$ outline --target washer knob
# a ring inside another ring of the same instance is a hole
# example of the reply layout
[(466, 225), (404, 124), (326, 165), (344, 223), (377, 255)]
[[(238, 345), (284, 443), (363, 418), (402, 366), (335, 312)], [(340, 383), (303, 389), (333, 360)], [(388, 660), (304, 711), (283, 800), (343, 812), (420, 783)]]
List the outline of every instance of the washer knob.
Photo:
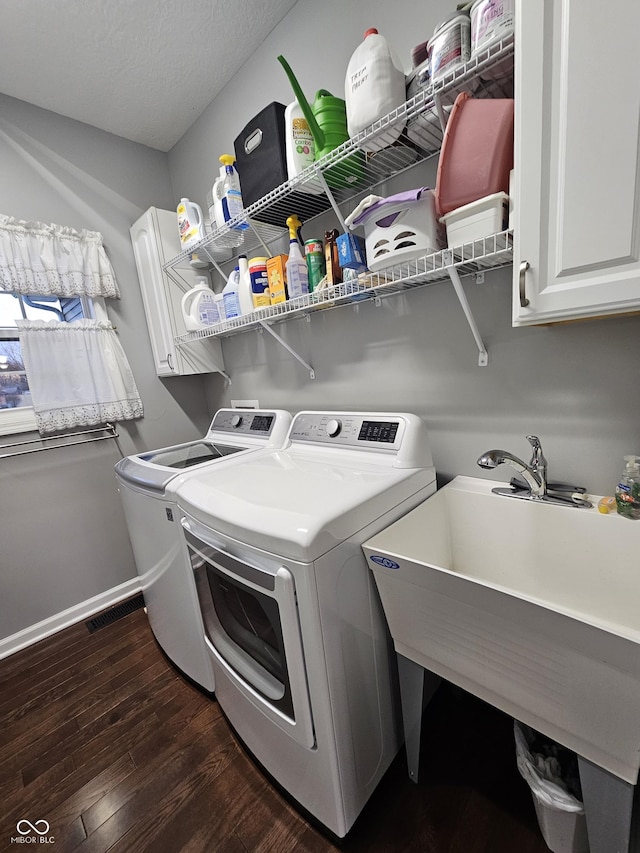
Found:
[(235, 428), (237, 428), (242, 424), (242, 420), (243, 420), (241, 415), (236, 414), (232, 416), (231, 421), (231, 426)]
[(327, 434), (331, 437), (335, 437), (340, 433), (342, 425), (340, 421), (336, 419), (330, 419), (327, 423)]

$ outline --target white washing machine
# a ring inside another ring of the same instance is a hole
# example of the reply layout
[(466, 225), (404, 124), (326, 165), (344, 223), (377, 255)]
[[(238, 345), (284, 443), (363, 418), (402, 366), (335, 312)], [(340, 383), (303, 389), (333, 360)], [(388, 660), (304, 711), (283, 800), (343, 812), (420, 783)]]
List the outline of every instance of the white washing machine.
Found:
[(170, 659), (190, 678), (208, 691), (214, 691), (214, 678), (210, 655), (204, 646), (204, 632), (192, 574), (185, 562), (179, 521), (173, 499), (166, 494), (167, 484), (187, 471), (222, 469), (253, 453), (283, 445), (291, 420), (290, 413), (280, 410), (254, 410), (220, 409), (215, 415), (207, 433), (202, 439), (127, 457), (116, 463), (115, 471), (150, 624), (157, 641)]
[(254, 456), (222, 470), (206, 471), (168, 484), (177, 504), (203, 617), (207, 646), (214, 667), (217, 699), (234, 729), (265, 769), (313, 816), (338, 836), (345, 836), (397, 752), (402, 741), (394, 655), (382, 608), (360, 544), (427, 498), (437, 486), (425, 425), (412, 414), (302, 412), (294, 417), (285, 448)]

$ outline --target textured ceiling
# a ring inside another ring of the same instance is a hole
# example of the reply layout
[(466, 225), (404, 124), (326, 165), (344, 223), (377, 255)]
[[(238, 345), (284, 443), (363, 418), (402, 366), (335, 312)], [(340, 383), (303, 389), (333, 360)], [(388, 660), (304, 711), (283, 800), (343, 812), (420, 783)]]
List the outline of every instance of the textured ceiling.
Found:
[(191, 0), (182, 4), (160, 0), (0, 0), (0, 90), (5, 94), (165, 152), (171, 148), (290, 9), (297, 0)]

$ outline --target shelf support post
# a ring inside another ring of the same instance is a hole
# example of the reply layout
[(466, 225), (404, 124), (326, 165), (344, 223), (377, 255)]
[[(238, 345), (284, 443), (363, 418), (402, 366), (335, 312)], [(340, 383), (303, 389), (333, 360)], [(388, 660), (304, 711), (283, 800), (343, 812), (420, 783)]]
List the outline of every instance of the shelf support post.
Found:
[(260, 328), (268, 332), (301, 364), (309, 371), (310, 379), (314, 380), (316, 378), (314, 368), (309, 364), (289, 345), (272, 329), (270, 325), (263, 320), (258, 321)]
[(446, 269), (466, 318), (479, 351), (479, 355), (478, 362), (479, 366), (487, 366), (488, 362), (488, 353), (483, 341), (472, 313), (462, 285), (458, 271), (453, 264), (453, 253), (448, 250), (444, 250), (443, 255), (446, 259)]
[[(212, 363), (216, 371), (208, 371), (211, 372), (216, 372), (223, 376), (229, 385), (232, 385), (232, 381), (230, 377), (216, 362), (212, 362)], [(183, 344), (179, 343), (178, 346), (182, 349), (183, 356), (187, 362), (191, 363), (191, 359), (189, 355), (188, 350), (183, 349)]]
[(441, 94), (437, 93), (434, 98), (436, 110), (442, 132), (444, 133), (446, 129), (447, 123), (447, 116), (445, 111), (443, 107)]
[(207, 252), (209, 262), (210, 262), (220, 276), (223, 281), (225, 281), (227, 277), (226, 277), (217, 261)]
[(265, 251), (267, 257), (271, 257), (271, 249), (267, 245), (263, 239), (259, 231), (255, 226), (251, 220), (247, 218), (250, 230), (253, 232)]
[(316, 174), (323, 188), (323, 189), (329, 200), (342, 229), (343, 233), (347, 233), (349, 229), (346, 224), (344, 218), (331, 190), (328, 185), (324, 176), (320, 169), (316, 169)]

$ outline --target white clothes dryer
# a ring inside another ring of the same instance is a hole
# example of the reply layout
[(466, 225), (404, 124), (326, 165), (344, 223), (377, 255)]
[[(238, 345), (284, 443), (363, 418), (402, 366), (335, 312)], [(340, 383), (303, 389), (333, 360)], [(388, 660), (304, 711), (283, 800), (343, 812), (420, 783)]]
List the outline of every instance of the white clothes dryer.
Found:
[(199, 440), (125, 457), (116, 464), (115, 472), (150, 625), (157, 641), (173, 663), (198, 685), (211, 692), (215, 686), (211, 658), (204, 645), (204, 632), (192, 572), (187, 570), (175, 504), (166, 493), (167, 484), (186, 472), (223, 468), (253, 453), (283, 445), (291, 420), (291, 414), (282, 410), (254, 410), (220, 409), (215, 415), (205, 436)]
[(402, 742), (395, 657), (379, 598), (360, 544), (427, 498), (437, 486), (425, 424), (413, 414), (302, 412), (294, 417), (284, 449), (269, 451), (220, 470), (203, 471), (168, 485), (175, 499), (194, 576), (216, 683), (216, 696), (228, 720), (253, 755), (300, 805), (338, 836), (345, 836), (396, 754)]

